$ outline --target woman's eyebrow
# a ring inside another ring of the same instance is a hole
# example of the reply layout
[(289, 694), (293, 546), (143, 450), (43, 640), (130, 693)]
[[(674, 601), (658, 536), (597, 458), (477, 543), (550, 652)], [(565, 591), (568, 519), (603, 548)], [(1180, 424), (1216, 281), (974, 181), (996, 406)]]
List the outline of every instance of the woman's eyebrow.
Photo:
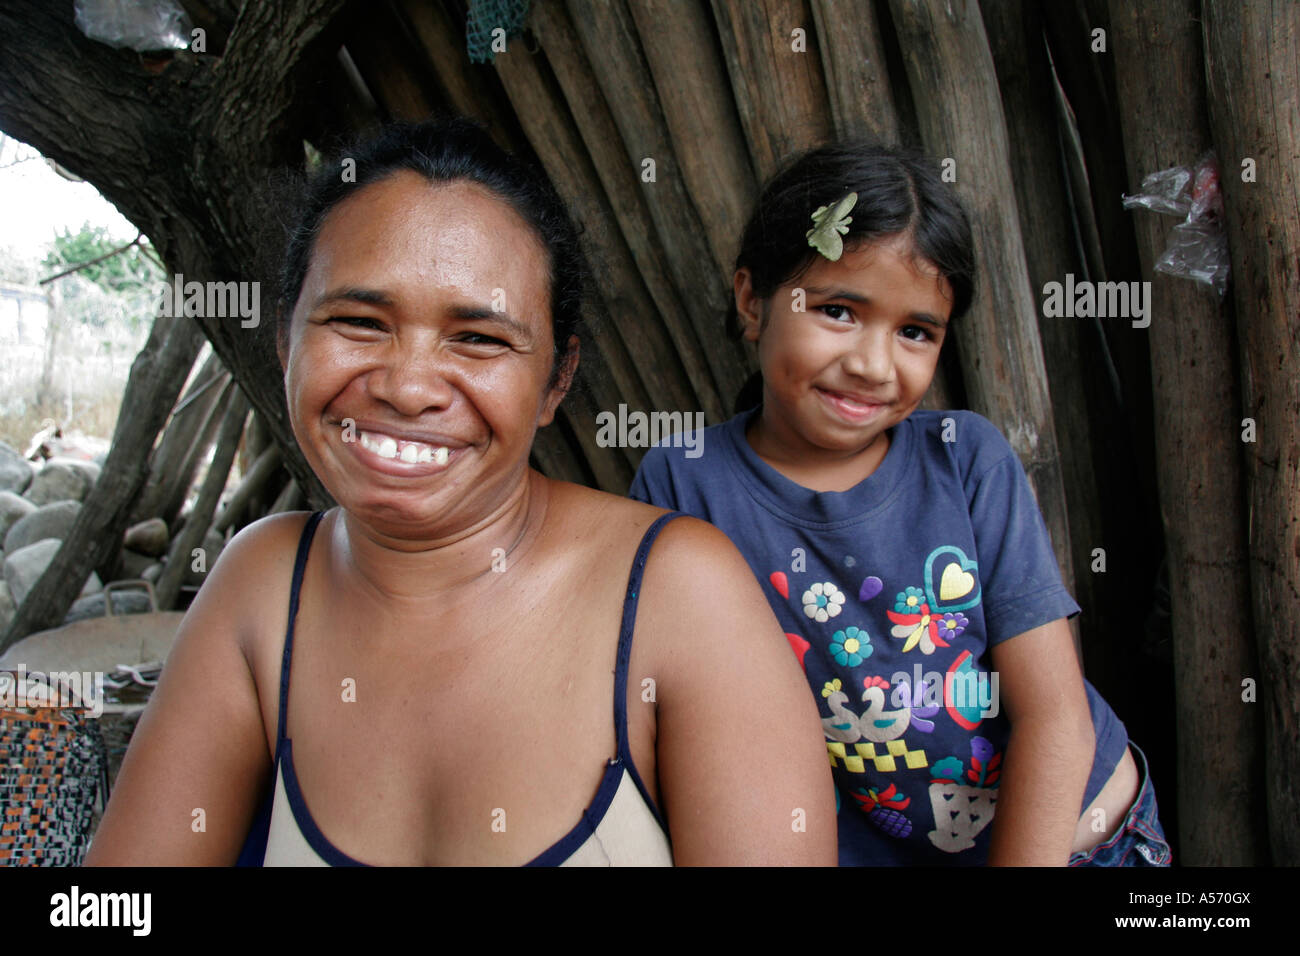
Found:
[(355, 287), (345, 287), (321, 294), (313, 304), (313, 311), (328, 303), (348, 301), (377, 306), (393, 306), (393, 300), (384, 292), (367, 288)]

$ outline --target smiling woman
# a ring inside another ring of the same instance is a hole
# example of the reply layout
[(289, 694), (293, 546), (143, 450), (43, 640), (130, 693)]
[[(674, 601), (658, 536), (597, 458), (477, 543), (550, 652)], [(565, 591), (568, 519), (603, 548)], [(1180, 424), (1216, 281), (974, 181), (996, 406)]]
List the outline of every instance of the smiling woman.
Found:
[(835, 863), (835, 803), (818, 720), (789, 647), (746, 564), (724, 535), (699, 520), (541, 476), (527, 464), (535, 432), (551, 422), (578, 368), (584, 268), (576, 231), (546, 180), (499, 150), (479, 127), (459, 121), (393, 127), (345, 156), (354, 160), (356, 183), (332, 175), (314, 183), (287, 253), (277, 339), (292, 427), (307, 460), (339, 506), (323, 515), (279, 515), (253, 524), (229, 544), (195, 601), (133, 739), (88, 864), (619, 864)]

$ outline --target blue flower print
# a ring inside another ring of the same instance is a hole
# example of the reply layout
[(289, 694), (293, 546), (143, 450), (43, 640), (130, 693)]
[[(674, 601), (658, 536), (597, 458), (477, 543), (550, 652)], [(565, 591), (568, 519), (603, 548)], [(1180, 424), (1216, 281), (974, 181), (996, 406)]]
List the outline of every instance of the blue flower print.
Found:
[(837, 663), (842, 666), (856, 667), (874, 652), (867, 631), (854, 626), (833, 633), (833, 641), (830, 645), (830, 652)]
[(920, 607), (927, 600), (924, 591), (918, 588), (909, 587), (903, 592), (899, 592), (896, 596), (895, 612), (901, 614), (915, 614), (920, 613)]

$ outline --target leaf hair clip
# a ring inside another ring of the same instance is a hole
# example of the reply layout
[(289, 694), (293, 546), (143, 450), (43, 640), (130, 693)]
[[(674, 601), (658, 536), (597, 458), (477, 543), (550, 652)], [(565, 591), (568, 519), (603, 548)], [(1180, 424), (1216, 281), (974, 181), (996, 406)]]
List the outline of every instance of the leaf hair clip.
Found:
[(842, 235), (847, 234), (852, 218), (847, 215), (853, 208), (857, 200), (857, 192), (851, 192), (832, 206), (821, 206), (811, 214), (815, 226), (806, 233), (809, 245), (831, 261), (836, 261), (841, 257), (843, 250)]

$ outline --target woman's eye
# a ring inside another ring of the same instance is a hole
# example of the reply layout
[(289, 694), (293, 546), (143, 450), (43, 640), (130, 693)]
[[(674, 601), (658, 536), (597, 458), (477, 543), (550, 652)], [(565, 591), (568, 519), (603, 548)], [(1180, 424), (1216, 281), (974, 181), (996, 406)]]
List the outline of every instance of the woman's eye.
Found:
[(931, 333), (925, 328), (915, 325), (909, 325), (900, 330), (905, 337), (914, 341), (921, 342), (927, 341), (932, 339)]
[(846, 306), (835, 304), (828, 304), (819, 307), (820, 311), (831, 319), (838, 320), (849, 318), (849, 312)]
[(382, 331), (384, 327), (376, 320), (368, 317), (356, 316), (334, 316), (327, 320), (331, 323), (338, 323), (358, 328), (373, 329), (373, 330)]
[(472, 345), (484, 345), (508, 347), (508, 344), (502, 340), (486, 334), (470, 332), (463, 335), (460, 340)]

